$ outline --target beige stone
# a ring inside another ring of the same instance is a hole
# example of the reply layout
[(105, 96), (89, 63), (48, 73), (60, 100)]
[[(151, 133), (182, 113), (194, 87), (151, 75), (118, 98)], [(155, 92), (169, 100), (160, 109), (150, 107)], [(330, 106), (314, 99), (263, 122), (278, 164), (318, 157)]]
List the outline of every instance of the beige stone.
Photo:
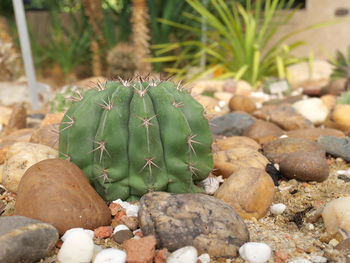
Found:
[(10, 119), (12, 111), (13, 110), (9, 107), (4, 106), (0, 105), (0, 125), (4, 126), (2, 127), (6, 126)]
[(246, 81), (242, 80), (239, 80), (236, 85), (236, 90), (235, 94), (238, 95), (249, 96), (250, 94), (253, 90), (252, 86)]
[(265, 144), (277, 138), (286, 133), (282, 129), (273, 123), (261, 120), (257, 120), (257, 121), (246, 129), (243, 133), (243, 135), (253, 139), (259, 143), (261, 144)]
[(233, 94), (229, 92), (225, 92), (219, 91), (221, 92), (215, 92), (214, 94), (214, 98), (220, 101), (224, 101), (226, 104), (227, 105), (228, 105), (230, 100), (233, 96)]
[(41, 127), (48, 126), (46, 125), (56, 124), (60, 123), (64, 115), (64, 113), (60, 113), (59, 112), (55, 113), (47, 114), (43, 120), (40, 126)]
[(227, 179), (225, 181), (217, 191), (214, 196), (230, 204), (235, 209), (242, 218), (247, 219), (254, 217), (258, 219), (262, 218), (267, 212), (272, 203), (274, 192), (274, 184), (271, 178), (264, 170), (255, 168), (241, 168)]
[(258, 150), (262, 148), (261, 147), (257, 142), (250, 138), (243, 136), (233, 136), (229, 137), (226, 137), (215, 140), (213, 147), (215, 151), (222, 151), (229, 150), (235, 148), (250, 148), (254, 150)]
[(241, 111), (249, 113), (251, 113), (256, 110), (256, 106), (253, 100), (246, 96), (240, 95), (236, 95), (232, 97), (229, 102), (229, 107), (231, 110), (232, 111)]
[(25, 142), (17, 142), (10, 147), (6, 154), (6, 159), (4, 164), (3, 177), (3, 185), (10, 191), (16, 193), (18, 189), (18, 185), (22, 177), (27, 169), (33, 165), (45, 159), (55, 158), (59, 155), (57, 151), (47, 146), (43, 145)]
[(334, 122), (341, 127), (342, 127), (342, 130), (350, 130), (350, 105), (348, 104), (337, 104), (334, 108), (331, 117)]
[(203, 107), (205, 109), (206, 113), (211, 114), (216, 114), (217, 112), (217, 107), (219, 107), (219, 102), (215, 99), (211, 97), (202, 95), (199, 95), (194, 97)]
[(330, 94), (326, 94), (326, 95), (321, 96), (321, 100), (324, 105), (329, 109), (327, 110), (330, 110), (335, 106), (336, 102), (336, 97), (334, 95)]

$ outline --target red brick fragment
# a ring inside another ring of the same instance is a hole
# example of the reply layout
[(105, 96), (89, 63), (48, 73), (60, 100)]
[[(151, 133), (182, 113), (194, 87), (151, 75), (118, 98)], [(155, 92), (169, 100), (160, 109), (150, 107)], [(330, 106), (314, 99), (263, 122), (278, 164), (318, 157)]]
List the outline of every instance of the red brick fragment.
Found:
[(126, 263), (152, 263), (155, 255), (156, 238), (152, 235), (143, 238), (137, 239), (130, 239), (123, 242), (123, 245), (126, 251), (127, 255)]
[(121, 207), (121, 205), (117, 203), (111, 203), (109, 206), (109, 207), (111, 211), (112, 216), (114, 216), (120, 211)]
[(111, 237), (111, 236), (113, 232), (112, 227), (110, 226), (102, 226), (100, 227), (99, 227), (95, 229), (94, 230), (94, 235), (96, 238), (100, 238), (103, 239)]

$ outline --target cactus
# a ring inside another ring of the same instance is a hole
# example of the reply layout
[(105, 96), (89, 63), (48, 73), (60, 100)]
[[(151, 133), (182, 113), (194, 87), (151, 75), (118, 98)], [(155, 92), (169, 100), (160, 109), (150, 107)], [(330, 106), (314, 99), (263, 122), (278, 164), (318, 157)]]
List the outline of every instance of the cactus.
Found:
[(144, 194), (151, 191), (166, 191), (174, 193), (195, 192), (203, 191), (196, 184), (206, 178), (213, 166), (211, 150), (212, 137), (207, 120), (204, 115), (203, 107), (179, 84), (152, 80), (146, 81), (121, 81), (98, 83), (96, 89), (88, 90), (66, 113), (60, 126), (60, 136), (59, 149), (61, 158), (68, 158), (83, 170), (92, 185), (105, 200), (114, 200), (118, 198), (129, 201), (138, 199)]

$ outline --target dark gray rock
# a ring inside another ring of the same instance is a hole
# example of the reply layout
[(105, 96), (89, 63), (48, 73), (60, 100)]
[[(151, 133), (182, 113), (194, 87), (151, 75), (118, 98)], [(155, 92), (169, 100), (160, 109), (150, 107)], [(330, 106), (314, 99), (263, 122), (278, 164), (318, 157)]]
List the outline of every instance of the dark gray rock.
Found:
[(280, 171), (285, 178), (291, 179), (295, 179), (301, 181), (314, 181), (321, 182), (327, 179), (329, 175), (329, 169), (326, 158), (321, 156), (317, 154), (310, 154), (310, 152), (296, 151), (298, 152), (293, 152), (288, 154), (285, 158), (281, 160), (280, 164)]
[(349, 162), (350, 160), (350, 137), (345, 137), (341, 138), (332, 136), (322, 136), (318, 138), (317, 142), (324, 147), (325, 147), (327, 153), (328, 153), (336, 157), (340, 157), (345, 160)]
[(142, 232), (144, 236), (153, 235), (157, 238), (157, 248), (167, 247), (169, 251), (173, 251), (179, 248), (190, 245), (196, 247), (199, 254), (207, 253), (214, 258), (232, 258), (237, 256), (237, 252), (240, 246), (249, 240), (249, 233), (244, 222), (234, 209), (223, 201), (208, 195), (200, 194), (182, 194), (172, 195), (168, 193), (160, 192), (153, 192), (145, 195), (140, 199), (139, 221)]
[(113, 233), (112, 239), (119, 244), (122, 244), (125, 240), (129, 240), (129, 239), (133, 238), (133, 233), (129, 230), (125, 229), (127, 230), (123, 230), (117, 231), (114, 235)]
[(33, 219), (21, 216), (5, 216), (0, 218), (0, 262), (13, 263), (31, 263), (40, 261), (40, 259), (45, 257), (52, 249), (55, 245), (59, 237), (58, 232), (52, 225)]
[(215, 118), (210, 121), (211, 125), (211, 130), (213, 134), (218, 135), (231, 136), (238, 135), (242, 135), (243, 131), (250, 126), (255, 122), (255, 119), (250, 115), (246, 113), (242, 112), (237, 112), (233, 113), (229, 113)]
[(299, 138), (291, 138), (283, 138), (277, 139), (266, 144), (263, 149), (264, 154), (271, 162), (276, 163), (280, 163), (289, 153), (302, 151), (321, 156), (321, 157), (325, 157), (325, 149), (324, 147), (309, 139)]

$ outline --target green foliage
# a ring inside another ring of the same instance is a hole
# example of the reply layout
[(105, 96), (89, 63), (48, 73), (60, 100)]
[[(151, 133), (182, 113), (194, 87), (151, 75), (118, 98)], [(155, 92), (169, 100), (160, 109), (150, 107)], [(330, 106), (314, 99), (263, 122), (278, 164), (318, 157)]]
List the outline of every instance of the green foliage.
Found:
[(50, 113), (59, 112), (66, 112), (73, 104), (73, 99), (78, 93), (80, 94), (82, 93), (82, 89), (77, 86), (68, 85), (60, 91), (56, 93), (54, 97), (51, 101), (49, 107), (50, 105)]
[(342, 95), (337, 101), (338, 104), (350, 104), (350, 91), (347, 92), (343, 94)]
[[(152, 46), (157, 50), (155, 54), (162, 57), (154, 58), (151, 62), (172, 62), (174, 66), (164, 69), (168, 73), (173, 74), (180, 79), (185, 78), (190, 67), (198, 67), (203, 53), (207, 55), (207, 64), (195, 78), (210, 74), (216, 71), (224, 72), (219, 78), (223, 79), (233, 77), (237, 79), (243, 79), (255, 86), (259, 85), (266, 77), (273, 76), (282, 79), (286, 77), (286, 67), (303, 60), (292, 55), (291, 51), (305, 42), (298, 41), (288, 45), (284, 41), (303, 30), (297, 30), (287, 34), (278, 39), (272, 40), (278, 30), (292, 18), (294, 11), (289, 11), (295, 0), (268, 0), (246, 1), (246, 9), (237, 1), (212, 0), (207, 8), (199, 0), (186, 0), (196, 13), (182, 13), (189, 19), (197, 23), (194, 27), (167, 20), (160, 20), (165, 24), (191, 32), (196, 38), (175, 43), (162, 44)], [(205, 33), (201, 31), (203, 17), (206, 21), (208, 29)], [(203, 43), (199, 39), (202, 34), (206, 35), (207, 42)], [(303, 29), (304, 30), (317, 27), (313, 25)]]
[(334, 67), (333, 71), (331, 75), (331, 79), (348, 78), (350, 78), (350, 47), (348, 47), (347, 52), (348, 53), (344, 55), (342, 52), (338, 51), (337, 52), (336, 57), (337, 58), (329, 60)]
[(82, 98), (77, 97), (77, 102), (67, 111), (60, 126), (60, 138), (59, 149), (61, 158), (68, 158), (83, 170), (92, 185), (105, 200), (114, 200), (118, 198), (125, 200), (136, 200), (149, 191), (166, 191), (175, 193), (194, 192), (203, 191), (195, 184), (206, 178), (213, 167), (211, 149), (212, 137), (207, 120), (203, 114), (203, 108), (182, 86), (169, 82), (149, 81), (136, 81), (109, 81), (105, 83), (98, 83), (96, 89), (92, 89), (86, 92)]

